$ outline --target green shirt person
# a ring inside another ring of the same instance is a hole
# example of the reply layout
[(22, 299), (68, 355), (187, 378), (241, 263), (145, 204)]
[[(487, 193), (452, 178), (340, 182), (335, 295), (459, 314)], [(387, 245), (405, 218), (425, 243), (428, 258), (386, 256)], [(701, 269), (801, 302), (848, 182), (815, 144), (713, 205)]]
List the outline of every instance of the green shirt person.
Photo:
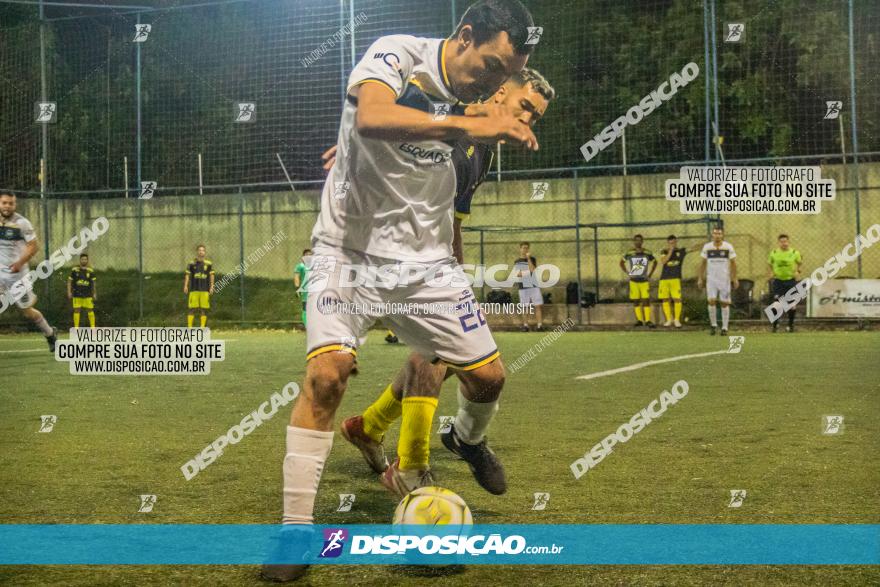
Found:
[[(768, 256), (768, 278), (772, 281), (771, 290), (773, 297), (777, 300), (782, 297), (791, 289), (795, 287), (800, 276), (803, 259), (801, 253), (791, 246), (789, 236), (781, 233), (778, 238), (778, 247), (771, 251)], [(796, 307), (788, 311), (788, 321), (787, 332), (793, 332)], [(773, 332), (778, 331), (778, 319), (772, 325)]]
[(302, 302), (301, 319), (304, 326), (306, 326), (307, 320), (307, 293), (305, 286), (309, 269), (308, 266), (312, 253), (311, 249), (303, 249), (301, 261), (296, 266), (294, 270), (294, 284), (297, 289), (297, 294)]

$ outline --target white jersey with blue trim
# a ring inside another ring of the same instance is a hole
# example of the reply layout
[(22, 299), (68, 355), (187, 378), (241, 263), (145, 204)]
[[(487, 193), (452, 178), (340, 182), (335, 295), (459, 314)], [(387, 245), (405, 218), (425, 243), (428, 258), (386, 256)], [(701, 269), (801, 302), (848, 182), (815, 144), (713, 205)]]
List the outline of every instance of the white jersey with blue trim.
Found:
[(313, 244), (323, 243), (385, 258), (404, 261), (434, 261), (451, 257), (453, 202), (456, 189), (456, 179), (452, 161), (453, 146), (445, 141), (381, 140), (362, 137), (356, 127), (357, 100), (350, 92), (357, 86), (369, 83), (381, 84), (399, 98), (410, 83), (417, 85), (434, 102), (435, 116), (445, 116), (458, 101), (452, 93), (444, 65), (446, 40), (420, 38), (404, 35), (391, 35), (375, 41), (351, 73), (337, 141), (337, 157), (323, 188), (320, 214), (312, 234)]
[[(0, 272), (21, 258), (28, 243), (36, 239), (36, 234), (33, 225), (25, 218), (18, 213), (14, 213), (8, 218), (0, 217)], [(23, 270), (27, 270), (26, 266)]]

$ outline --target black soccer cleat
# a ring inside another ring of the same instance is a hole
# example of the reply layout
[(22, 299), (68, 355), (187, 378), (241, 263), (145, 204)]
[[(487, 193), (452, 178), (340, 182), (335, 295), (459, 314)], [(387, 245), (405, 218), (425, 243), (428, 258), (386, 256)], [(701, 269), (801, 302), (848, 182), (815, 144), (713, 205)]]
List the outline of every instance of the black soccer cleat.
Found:
[(772, 325), (772, 332), (774, 333), (778, 332), (778, 321), (774, 321)]
[(639, 328), (643, 326), (643, 322), (639, 320), (637, 320), (634, 325), (635, 328)]
[(500, 495), (505, 493), (507, 489), (506, 477), (503, 465), (495, 454), (488, 446), (486, 437), (477, 445), (471, 445), (464, 442), (457, 436), (453, 424), (448, 432), (441, 435), (441, 440), (444, 446), (467, 463), (475, 479), (482, 488), (494, 495)]
[[(284, 525), (279, 533), (276, 546), (268, 561), (261, 568), (260, 576), (263, 580), (282, 583), (296, 581), (305, 575), (309, 567), (305, 562), (310, 557), (310, 545), (314, 532), (314, 527), (310, 525)], [(291, 564), (287, 561), (302, 560), (302, 563)], [(281, 562), (282, 561), (286, 564), (275, 564)]]
[(646, 324), (649, 329), (656, 329), (656, 325), (651, 321), (647, 321)]
[(727, 336), (728, 334), (728, 330), (726, 329), (722, 329), (721, 331), (721, 335), (723, 336)]
[(55, 348), (57, 341), (57, 328), (53, 327), (53, 331), (51, 335), (47, 336), (46, 337), (50, 352), (55, 353)]
[(710, 329), (710, 335), (714, 336), (715, 335), (716, 335), (717, 328), (716, 326), (712, 326)]
[(400, 341), (399, 340), (397, 336), (391, 333), (390, 333), (386, 335), (385, 339), (384, 339), (386, 343), (392, 344), (396, 344)]
[(518, 329), (522, 332), (529, 332), (529, 328), (528, 325), (523, 325)]

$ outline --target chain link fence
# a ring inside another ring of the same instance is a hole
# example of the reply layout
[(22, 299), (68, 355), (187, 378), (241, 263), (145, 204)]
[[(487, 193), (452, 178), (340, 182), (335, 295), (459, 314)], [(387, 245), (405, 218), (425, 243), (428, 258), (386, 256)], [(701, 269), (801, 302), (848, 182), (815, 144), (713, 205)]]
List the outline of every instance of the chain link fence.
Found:
[[(414, 4), (403, 0), (279, 1), (240, 0), (146, 7), (127, 1), (74, 7), (0, 2), (0, 186), (20, 193), (19, 209), (38, 226), (43, 259), (101, 215), (109, 219), (111, 230), (88, 248), (99, 275), (99, 320), (106, 324), (179, 323), (185, 311), (182, 275), (198, 244), (205, 244), (224, 285), (214, 298), (214, 321), (289, 325), (299, 314), (291, 273), (308, 241), (319, 204), (320, 154), (335, 141), (346, 76), (374, 39), (392, 32), (446, 38), (469, 3), (462, 0)], [(683, 216), (662, 197), (664, 180), (684, 164), (818, 164), (838, 182), (838, 199), (817, 216), (723, 216), (729, 238), (740, 251), (743, 275), (763, 289), (764, 261), (779, 232), (789, 232), (810, 266), (817, 266), (880, 217), (880, 109), (880, 81), (874, 69), (880, 55), (880, 4), (839, 0), (806, 6), (799, 2), (654, 0), (632, 5), (576, 0), (526, 1), (544, 32), (530, 64), (548, 77), (559, 95), (536, 130), (542, 149), (532, 156), (504, 146), (493, 174), (477, 194), (464, 245), (468, 263), (512, 263), (520, 241), (529, 241), (539, 260), (560, 266), (561, 283), (549, 291), (553, 302), (571, 301), (565, 286), (571, 281), (596, 299), (623, 299), (618, 261), (636, 231), (645, 235), (648, 247), (658, 252), (671, 232), (690, 245), (704, 239), (712, 219)], [(580, 147), (691, 61), (699, 66), (700, 76), (587, 162)], [(64, 323), (66, 270), (37, 285), (44, 306)], [(880, 254), (868, 249), (849, 276), (880, 277)], [(36, 123), (39, 102), (55, 103), (55, 114), (50, 124)], [(137, 199), (143, 180), (157, 183), (153, 199)], [(532, 199), (535, 179), (549, 184), (544, 200)], [(685, 276), (695, 276), (695, 255), (685, 263)]]

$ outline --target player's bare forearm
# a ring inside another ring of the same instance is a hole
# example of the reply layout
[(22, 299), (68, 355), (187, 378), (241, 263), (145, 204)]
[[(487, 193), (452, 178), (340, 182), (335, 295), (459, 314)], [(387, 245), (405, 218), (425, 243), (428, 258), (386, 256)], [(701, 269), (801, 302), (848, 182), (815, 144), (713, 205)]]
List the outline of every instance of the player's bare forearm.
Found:
[(189, 274), (186, 274), (185, 276), (183, 290), (184, 288), (184, 293), (188, 293), (189, 285)]
[(36, 253), (38, 249), (38, 245), (36, 240), (32, 240), (26, 244), (25, 248), (20, 258), (11, 265), (13, 272), (18, 272), (23, 268), (27, 267), (29, 261)]
[(731, 275), (732, 281), (736, 282), (737, 280), (737, 268), (736, 261), (731, 259), (730, 263)]
[(707, 264), (705, 259), (704, 258), (701, 262), (698, 273), (698, 278), (701, 282), (705, 279), (706, 271)]
[(215, 277), (213, 273), (210, 276), (209, 290), (213, 295), (214, 291)]
[(357, 130), (363, 137), (384, 140), (438, 140), (457, 139), (467, 136), (462, 122), (466, 117), (448, 115), (442, 120), (436, 120), (429, 114), (407, 107), (401, 106), (395, 103), (395, 96), (388, 88), (374, 84), (365, 84), (358, 87), (358, 105), (356, 117)]
[(301, 285), (300, 277), (297, 273), (294, 277), (293, 281), (295, 286), (295, 288), (299, 289)]
[(453, 240), (452, 244), (453, 254), (459, 264), (463, 264), (463, 247), (461, 229), (462, 222), (460, 218), (454, 218), (453, 229)]
[(68, 281), (67, 290), (67, 295), (68, 299), (71, 299), (72, 297), (72, 289), (70, 281)]

